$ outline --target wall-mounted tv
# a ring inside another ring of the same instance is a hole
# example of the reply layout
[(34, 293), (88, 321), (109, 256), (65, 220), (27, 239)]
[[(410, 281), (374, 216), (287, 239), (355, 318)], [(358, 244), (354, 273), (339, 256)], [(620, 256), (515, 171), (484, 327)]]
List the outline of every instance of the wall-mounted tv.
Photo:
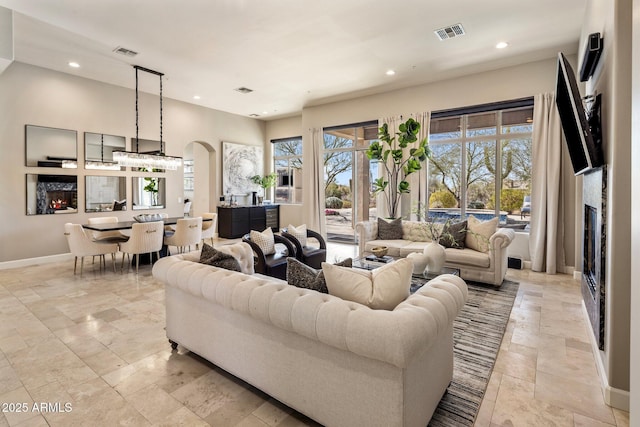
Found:
[(575, 175), (581, 174), (589, 170), (603, 165), (604, 161), (603, 157), (600, 132), (599, 97), (592, 110), (588, 120), (582, 101), (573, 69), (561, 51), (558, 55), (558, 63), (556, 89), (556, 103)]

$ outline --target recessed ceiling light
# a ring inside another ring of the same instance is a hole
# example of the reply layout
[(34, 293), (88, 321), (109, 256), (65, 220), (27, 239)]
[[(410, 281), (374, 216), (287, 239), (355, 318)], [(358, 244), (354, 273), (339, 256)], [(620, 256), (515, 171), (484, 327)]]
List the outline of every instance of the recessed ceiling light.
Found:
[(386, 71), (386, 75), (390, 76), (395, 75), (395, 71), (390, 69), (391, 70)]
[(263, 115), (267, 115), (268, 113), (268, 111), (263, 111), (262, 113)]
[(248, 115), (251, 117), (258, 117), (261, 115), (254, 113)]
[(503, 49), (509, 46), (510, 45), (506, 42), (498, 42), (495, 47), (498, 49)]
[(69, 62), (68, 65), (73, 68), (78, 68), (80, 67), (79, 63), (75, 62), (71, 61), (73, 62)]
[(240, 87), (235, 89), (233, 89), (241, 93), (246, 94), (253, 92), (253, 90), (246, 87)]
[(193, 98), (193, 99), (198, 100), (202, 98), (198, 95), (194, 95)]

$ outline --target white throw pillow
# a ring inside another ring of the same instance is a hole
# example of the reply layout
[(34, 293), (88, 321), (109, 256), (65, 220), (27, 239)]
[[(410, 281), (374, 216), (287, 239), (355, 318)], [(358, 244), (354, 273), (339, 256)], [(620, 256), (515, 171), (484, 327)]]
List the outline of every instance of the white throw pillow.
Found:
[(275, 252), (275, 244), (274, 237), (272, 229), (269, 227), (262, 232), (257, 231), (253, 230), (250, 231), (250, 237), (251, 241), (258, 245), (265, 255), (274, 254)]
[(481, 252), (485, 253), (489, 251), (489, 239), (497, 231), (498, 217), (496, 217), (488, 221), (483, 222), (479, 220), (472, 215), (468, 216), (467, 231), (465, 241), (465, 247)]
[(372, 271), (354, 268), (342, 267), (326, 263), (321, 263), (329, 293), (340, 298), (366, 305), (373, 309), (392, 310), (409, 295), (413, 265), (409, 259), (403, 259), (389, 263)]
[(287, 228), (287, 232), (295, 237), (300, 243), (302, 247), (305, 247), (307, 243), (307, 229), (306, 224), (303, 224), (297, 227), (292, 226), (294, 225), (289, 224)]

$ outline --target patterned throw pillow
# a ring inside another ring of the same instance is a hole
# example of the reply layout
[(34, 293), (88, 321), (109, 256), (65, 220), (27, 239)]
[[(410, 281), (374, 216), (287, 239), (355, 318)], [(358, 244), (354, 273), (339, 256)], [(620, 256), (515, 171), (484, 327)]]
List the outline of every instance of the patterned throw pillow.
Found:
[(467, 229), (467, 220), (456, 223), (449, 223), (445, 225), (442, 236), (440, 238), (439, 242), (443, 247), (449, 248), (464, 249)]
[(217, 250), (210, 246), (211, 245), (204, 244), (201, 253), (199, 262), (205, 264), (233, 271), (241, 272), (241, 268), (239, 262), (231, 255)]
[[(290, 256), (287, 260), (287, 280), (288, 284), (296, 287), (310, 289), (323, 293), (328, 293), (323, 271), (315, 269)], [(348, 258), (334, 265), (348, 267), (352, 267), (352, 258)]]
[(498, 216), (488, 221), (483, 222), (479, 220), (472, 215), (470, 215), (468, 219), (468, 227), (465, 240), (465, 246), (474, 250), (485, 253), (489, 251), (489, 243), (490, 237), (497, 231)]
[(300, 243), (302, 247), (305, 247), (307, 243), (307, 229), (306, 224), (303, 224), (297, 227), (292, 226), (294, 225), (289, 224), (287, 228), (287, 232), (296, 238)]
[(398, 218), (390, 221), (387, 221), (381, 218), (378, 218), (378, 239), (383, 240), (398, 240), (403, 238), (402, 219)]
[(250, 237), (251, 241), (258, 245), (264, 254), (265, 255), (275, 254), (275, 243), (272, 229), (269, 227), (262, 232), (257, 231), (253, 230), (250, 231)]

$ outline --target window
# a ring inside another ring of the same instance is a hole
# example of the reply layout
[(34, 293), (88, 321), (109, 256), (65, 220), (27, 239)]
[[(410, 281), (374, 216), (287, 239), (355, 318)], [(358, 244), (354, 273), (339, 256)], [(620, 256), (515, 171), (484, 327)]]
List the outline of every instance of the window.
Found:
[(302, 137), (291, 138), (272, 140), (274, 152), (274, 170), (277, 175), (275, 198), (275, 203), (288, 203), (297, 204), (302, 203)]
[(325, 211), (325, 221), (328, 240), (333, 241), (354, 242), (354, 227), (356, 222), (363, 221), (376, 218), (376, 200), (372, 193), (372, 180), (378, 176), (378, 163), (369, 161), (366, 155), (366, 151), (371, 143), (377, 139), (377, 122), (368, 122), (327, 128), (323, 129), (324, 147)]
[(531, 159), (533, 100), (528, 99), (497, 105), (474, 107), (462, 110), (457, 115), (450, 112), (432, 114), (429, 139), (432, 155), (428, 167), (428, 199), (429, 215), (436, 218), (465, 217), (471, 214), (484, 221), (498, 215), (500, 224), (519, 224), (524, 228), (529, 221), (529, 209), (523, 209), (525, 197), (531, 194)]

